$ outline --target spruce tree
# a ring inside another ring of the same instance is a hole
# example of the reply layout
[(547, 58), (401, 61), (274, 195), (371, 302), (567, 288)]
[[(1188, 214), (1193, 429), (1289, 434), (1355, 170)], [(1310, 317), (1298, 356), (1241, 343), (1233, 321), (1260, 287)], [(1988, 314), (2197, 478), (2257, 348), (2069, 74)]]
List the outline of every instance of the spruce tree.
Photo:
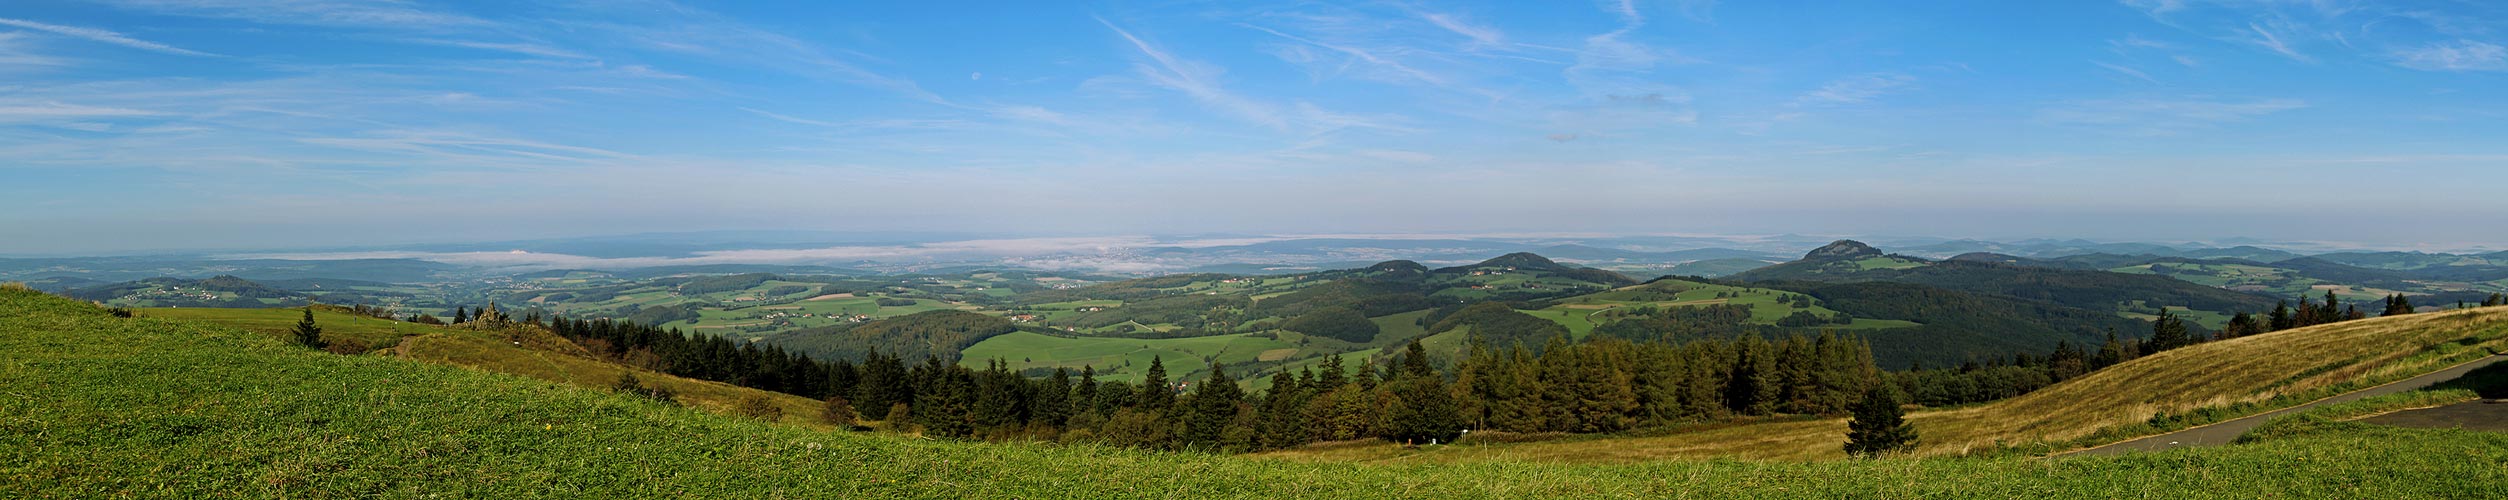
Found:
[(2109, 329), (2103, 344), (2092, 360), (2092, 370), (2101, 369), (2118, 364), (2127, 360), (2128, 354), (2125, 347), (2114, 330)]
[(1763, 342), (1756, 342), (1756, 337), (1746, 337), (1736, 344), (1736, 353), (1724, 395), (1726, 406), (1737, 414), (1758, 415), (1767, 413), (1770, 403), (1764, 395), (1769, 392), (1771, 385), (1769, 374), (1761, 369), (1760, 357), (1765, 356)]
[(1058, 367), (1035, 393), (1031, 410), (1031, 420), (1059, 428), (1065, 425), (1072, 412), (1073, 405), (1071, 404), (1072, 382), (1066, 369)]
[(1326, 358), (1316, 376), (1317, 383), (1316, 387), (1319, 392), (1335, 390), (1348, 382), (1344, 369), (1343, 360), (1339, 354), (1335, 354)]
[(452, 324), (461, 324), (469, 322), (469, 317), (466, 308), (458, 306), (453, 316)]
[(1083, 413), (1097, 413), (1098, 403), (1099, 384), (1095, 378), (1093, 365), (1084, 365), (1079, 379), (1072, 388), (1070, 397), (1071, 413), (1074, 417)]
[(2163, 307), (2161, 314), (2152, 323), (2153, 332), (2148, 343), (2150, 352), (2155, 353), (2191, 345), (2196, 342), (2182, 321)]
[(2393, 316), (2409, 314), (2413, 313), (2414, 307), (2404, 295), (2396, 294), (2389, 297), (2381, 316)]
[(291, 336), (294, 342), (302, 346), (315, 349), (322, 349), (328, 346), (321, 338), (322, 329), (315, 322), (309, 305), (303, 311), (303, 315), (291, 331)]
[(1386, 418), (1385, 440), (1416, 444), (1449, 443), (1460, 435), (1464, 425), (1451, 390), (1441, 378), (1432, 374), (1426, 376), (1406, 374), (1397, 380), (1389, 383), (1390, 394), (1396, 399)]
[(1866, 391), (1861, 401), (1854, 407), (1844, 450), (1851, 455), (1864, 458), (1872, 458), (1913, 449), (1918, 435), (1912, 425), (1906, 422), (1901, 407), (1905, 397), (1894, 384), (1876, 383)]
[(1412, 377), (1432, 377), (1436, 375), (1430, 364), (1423, 346), (1418, 339), (1412, 339), (1406, 349), (1405, 357), (1401, 366), (1403, 371), (1402, 375)]
[(2287, 301), (2280, 301), (2268, 316), (2267, 325), (2270, 331), (2277, 331), (2289, 329), (2295, 327), (2295, 322), (2289, 309)]
[(2241, 310), (2233, 316), (2219, 335), (2219, 339), (2229, 339), (2262, 333), (2262, 327), (2253, 316)]
[(1209, 378), (1192, 392), (1183, 411), (1183, 429), (1179, 437), (1186, 446), (1214, 448), (1220, 444), (1221, 436), (1236, 415), (1239, 404), (1242, 400), (1242, 392), (1235, 381), (1226, 374), (1224, 364), (1213, 363)]
[(1136, 405), (1148, 412), (1163, 413), (1174, 405), (1174, 390), (1167, 380), (1167, 372), (1160, 357), (1154, 356), (1152, 362), (1145, 373), (1142, 384), (1140, 396), (1136, 400)]

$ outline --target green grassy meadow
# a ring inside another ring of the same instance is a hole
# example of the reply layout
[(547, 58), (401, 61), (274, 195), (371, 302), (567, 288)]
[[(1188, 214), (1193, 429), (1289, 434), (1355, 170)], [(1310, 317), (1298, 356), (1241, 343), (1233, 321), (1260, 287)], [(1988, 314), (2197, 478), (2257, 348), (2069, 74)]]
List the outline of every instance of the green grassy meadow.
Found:
[(1501, 461), (1455, 464), (1408, 460), (1373, 463), (1312, 463), (1206, 454), (1132, 451), (1085, 444), (966, 443), (822, 430), (729, 417), (527, 378), (379, 356), (340, 356), (292, 347), (268, 336), (194, 321), (114, 318), (86, 304), (19, 291), (0, 293), (0, 495), (36, 498), (137, 497), (282, 497), (1067, 498), (2003, 498), (2017, 497), (2320, 498), (2467, 498), (2492, 496), (2508, 478), (2508, 434), (2384, 428), (2306, 430), (2245, 445), (2121, 457), (1843, 460), (1800, 463), (1721, 460), (1595, 465)]
[[(1165, 366), (1170, 380), (1195, 380), (1205, 376), (1212, 362), (1242, 365), (1254, 361), (1278, 361), (1301, 347), (1296, 344), (1249, 334), (1222, 335), (1171, 339), (1140, 339), (1105, 337), (1060, 337), (1022, 331), (997, 336), (978, 343), (964, 351), (960, 364), (980, 368), (995, 360), (1005, 361), (1013, 371), (1037, 368), (1068, 367), (1075, 373), (1083, 366), (1093, 366), (1100, 379), (1138, 383), (1154, 357)], [(1242, 378), (1248, 374), (1240, 371), (1232, 375)]]

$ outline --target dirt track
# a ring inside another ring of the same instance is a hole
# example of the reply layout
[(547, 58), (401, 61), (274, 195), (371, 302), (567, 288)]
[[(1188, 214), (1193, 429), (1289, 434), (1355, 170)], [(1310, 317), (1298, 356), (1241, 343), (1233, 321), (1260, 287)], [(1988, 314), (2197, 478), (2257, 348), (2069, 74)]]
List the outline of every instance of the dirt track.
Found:
[(2474, 370), (2496, 363), (2508, 360), (2508, 355), (2495, 355), (2409, 379), (2339, 395), (2284, 409), (2180, 431), (2137, 439), (2069, 453), (2065, 455), (2110, 455), (2142, 451), (2156, 451), (2186, 447), (2223, 445), (2231, 443), (2239, 436), (2274, 417), (2307, 410), (2322, 405), (2339, 403), (2420, 389), (2438, 383), (2454, 379)]

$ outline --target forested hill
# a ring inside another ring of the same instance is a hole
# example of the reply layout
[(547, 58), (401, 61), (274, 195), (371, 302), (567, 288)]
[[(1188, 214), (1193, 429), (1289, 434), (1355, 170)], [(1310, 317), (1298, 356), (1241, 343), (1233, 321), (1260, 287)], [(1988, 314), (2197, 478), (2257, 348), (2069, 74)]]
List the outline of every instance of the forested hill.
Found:
[(2205, 311), (2225, 317), (2237, 312), (2260, 313), (2276, 306), (2273, 298), (2183, 281), (2164, 276), (2036, 266), (2017, 260), (1976, 254), (1939, 262), (1885, 255), (1849, 240), (1807, 254), (1806, 259), (1738, 274), (1733, 279), (1749, 282), (1824, 282), (1828, 283), (1895, 282), (2047, 302), (2086, 310), (2153, 314), (2163, 307)]
[(822, 360), (861, 360), (873, 350), (894, 358), (917, 360), (936, 358), (946, 363), (956, 363), (964, 349), (986, 339), (1018, 330), (1013, 323), (999, 317), (963, 311), (944, 310), (924, 312), (859, 324), (812, 328), (770, 335), (760, 341)]

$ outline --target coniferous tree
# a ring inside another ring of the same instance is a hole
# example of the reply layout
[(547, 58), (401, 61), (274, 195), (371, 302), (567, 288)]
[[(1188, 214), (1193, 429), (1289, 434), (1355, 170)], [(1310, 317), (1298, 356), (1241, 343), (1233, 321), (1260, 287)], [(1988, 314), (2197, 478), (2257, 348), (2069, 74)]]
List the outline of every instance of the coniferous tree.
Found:
[(1145, 372), (1140, 393), (1135, 402), (1142, 410), (1156, 413), (1163, 413), (1174, 406), (1174, 390), (1167, 380), (1167, 372), (1160, 357), (1154, 356), (1152, 362)]
[(2290, 312), (2287, 301), (2280, 301), (2268, 316), (2267, 326), (2270, 331), (2286, 330), (2295, 327), (2295, 319)]
[(2149, 352), (2156, 353), (2194, 344), (2198, 340), (2193, 338), (2181, 319), (2163, 308), (2161, 314), (2152, 323), (2153, 332), (2147, 344)]
[(1736, 344), (1736, 352), (1724, 397), (1727, 407), (1738, 414), (1755, 415), (1765, 415), (1771, 406), (1765, 395), (1772, 386), (1769, 375), (1761, 367), (1760, 357), (1764, 356), (1764, 342), (1758, 342), (1756, 336), (1747, 336)]
[(2235, 313), (2218, 336), (2219, 339), (2228, 339), (2263, 333), (2262, 327), (2253, 316), (2243, 311)]
[(901, 360), (873, 351), (866, 353), (861, 369), (862, 373), (853, 397), (864, 418), (885, 421), (891, 420), (890, 409), (899, 404), (911, 404), (914, 395), (909, 384), (908, 374)]
[(1450, 389), (1442, 378), (1433, 373), (1419, 374), (1406, 371), (1388, 384), (1388, 392), (1395, 400), (1385, 420), (1384, 438), (1390, 441), (1420, 444), (1449, 443), (1460, 435), (1464, 424)]
[(1204, 383), (1192, 391), (1183, 410), (1182, 431), (1178, 436), (1186, 446), (1207, 447), (1218, 447), (1227, 428), (1236, 418), (1242, 398), (1242, 391), (1235, 381), (1226, 374), (1224, 364), (1214, 363), (1211, 367), (1211, 373)]
[(469, 317), (465, 307), (457, 306), (456, 310), (453, 316), (452, 324), (461, 324), (469, 322)]
[(961, 438), (973, 435), (975, 430), (974, 413), (976, 390), (973, 372), (958, 365), (937, 366), (937, 358), (930, 358), (920, 372), (929, 379), (928, 390), (915, 390), (914, 417), (927, 434), (942, 437)]
[(1075, 416), (1086, 413), (1102, 413), (1097, 411), (1098, 406), (1097, 399), (1099, 388), (1099, 384), (1095, 377), (1093, 365), (1084, 365), (1080, 378), (1072, 388), (1070, 397), (1071, 413)]
[(1404, 372), (1402, 375), (1420, 377), (1432, 377), (1436, 375), (1423, 346), (1418, 339), (1413, 339), (1408, 344), (1401, 367)]
[(1913, 449), (1918, 434), (1910, 423), (1905, 422), (1902, 407), (1905, 398), (1894, 384), (1872, 384), (1854, 409), (1844, 450), (1855, 457), (1872, 458)]
[(315, 349), (323, 349), (328, 345), (321, 337), (322, 329), (315, 323), (310, 305), (303, 310), (302, 318), (295, 325), (291, 331), (291, 338), (297, 345)]
[(2379, 316), (2393, 316), (2409, 314), (2413, 313), (2414, 308), (2407, 298), (2401, 294), (2396, 294), (2387, 298), (2385, 307)]
[(1335, 354), (1326, 358), (1322, 364), (1322, 368), (1316, 375), (1317, 383), (1316, 387), (1318, 391), (1328, 391), (1336, 388), (1348, 382), (1344, 369), (1343, 361), (1339, 354)]
[(1071, 396), (1073, 392), (1072, 383), (1067, 369), (1057, 367), (1035, 392), (1030, 411), (1032, 421), (1059, 428), (1065, 426), (1072, 412)]

